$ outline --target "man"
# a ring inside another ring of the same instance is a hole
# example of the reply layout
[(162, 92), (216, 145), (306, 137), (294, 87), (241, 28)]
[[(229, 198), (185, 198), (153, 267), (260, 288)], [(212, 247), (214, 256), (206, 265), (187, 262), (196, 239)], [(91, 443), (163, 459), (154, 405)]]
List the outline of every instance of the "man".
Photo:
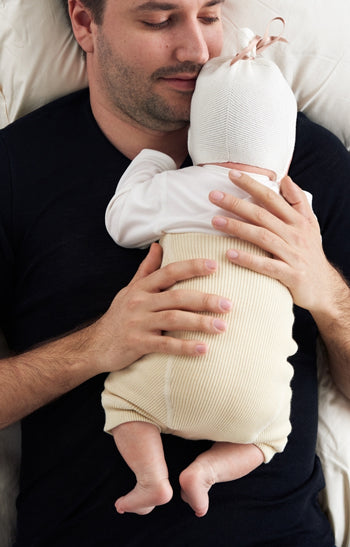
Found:
[[(315, 356), (316, 324), (327, 347), (334, 378), (345, 394), (350, 395), (349, 352), (349, 289), (341, 276), (325, 258), (317, 223), (300, 190), (287, 178), (282, 187), (284, 198), (272, 196), (244, 175), (233, 180), (253, 195), (268, 210), (213, 192), (210, 200), (248, 220), (248, 224), (219, 215), (212, 223), (220, 230), (256, 243), (274, 256), (261, 260), (228, 249), (228, 260), (280, 279), (290, 290), (297, 306), (294, 336), (300, 351), (291, 361), (295, 368), (291, 420), (293, 429), (285, 452), (243, 479), (214, 486), (208, 516), (198, 520), (181, 500), (177, 483), (179, 471), (209, 443), (185, 441), (168, 435), (163, 438), (174, 492), (172, 501), (144, 517), (116, 514), (113, 505), (115, 498), (129, 489), (134, 479), (114, 450), (113, 439), (104, 434), (100, 398), (105, 372), (125, 367), (145, 353), (156, 351), (190, 354), (200, 354), (209, 350), (200, 343), (200, 331), (216, 332), (210, 312), (224, 313), (221, 297), (163, 291), (179, 280), (216, 271), (211, 261), (184, 262), (159, 270), (160, 247), (154, 246), (130, 283), (142, 256), (140, 252), (118, 248), (106, 234), (103, 215), (117, 181), (133, 157), (144, 147), (160, 149), (173, 157), (179, 167), (186, 158), (186, 143), (190, 101), (197, 74), (205, 61), (221, 52), (220, 1), (184, 0), (168, 2), (133, 0), (106, 0), (102, 2), (68, 0), (74, 34), (86, 54), (90, 93), (82, 91), (52, 104), (5, 129), (0, 135), (0, 196), (1, 324), (15, 356), (0, 363), (0, 412), (2, 426), (23, 417), (23, 462), (16, 546), (89, 546), (168, 545), (307, 546), (328, 547), (334, 545), (332, 532), (316, 501), (323, 482), (319, 462), (314, 453), (317, 422), (317, 389)], [(349, 155), (332, 136), (300, 116), (297, 145), (290, 175), (314, 196), (314, 208), (323, 230), (322, 239), (328, 258), (342, 267), (345, 275), (350, 273), (349, 244), (346, 239), (350, 194), (344, 182), (350, 173)], [(198, 331), (198, 341), (191, 345), (162, 336), (160, 332), (179, 328)]]

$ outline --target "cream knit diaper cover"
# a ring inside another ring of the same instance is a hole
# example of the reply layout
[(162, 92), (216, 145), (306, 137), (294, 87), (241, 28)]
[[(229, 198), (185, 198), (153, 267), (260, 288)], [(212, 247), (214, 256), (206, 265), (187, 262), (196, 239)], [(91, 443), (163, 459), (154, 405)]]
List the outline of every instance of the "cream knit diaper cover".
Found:
[(230, 248), (243, 249), (255, 254), (266, 255), (264, 251), (247, 242), (219, 235), (184, 233), (180, 234), (166, 234), (161, 241), (164, 253), (163, 264), (191, 258), (209, 258), (218, 261), (218, 270), (215, 274), (178, 283), (173, 289), (198, 290), (223, 296), (232, 299), (233, 309), (223, 317), (228, 325), (225, 333), (212, 335), (195, 332), (171, 332), (171, 336), (205, 341), (210, 349), (204, 356), (190, 357), (155, 354), (146, 355), (125, 369), (110, 374), (106, 380), (102, 400), (106, 415), (105, 431), (109, 431), (121, 423), (132, 421), (144, 421), (153, 423), (164, 433), (170, 433), (189, 439), (205, 439), (238, 443), (254, 443), (263, 451), (266, 462), (284, 449), (291, 428), (289, 419), (291, 395), (290, 383), (294, 370), (286, 358), (295, 353), (297, 346), (292, 337), (293, 305), (290, 291), (278, 281), (230, 263), (224, 254)]

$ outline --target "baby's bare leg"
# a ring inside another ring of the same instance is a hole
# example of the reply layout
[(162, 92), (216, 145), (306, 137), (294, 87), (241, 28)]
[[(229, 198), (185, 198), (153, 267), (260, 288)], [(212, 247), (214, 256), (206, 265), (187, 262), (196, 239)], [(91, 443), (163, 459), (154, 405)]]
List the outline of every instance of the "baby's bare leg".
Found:
[(133, 490), (116, 501), (115, 506), (119, 513), (131, 512), (141, 515), (150, 513), (155, 506), (167, 503), (172, 498), (172, 489), (168, 479), (168, 472), (165, 460), (160, 432), (155, 425), (144, 422), (128, 422), (118, 426), (112, 431), (117, 447), (127, 464), (135, 474), (137, 482)]
[(256, 446), (252, 444), (237, 444), (225, 442), (215, 442), (211, 448), (198, 456), (181, 474), (179, 479), (182, 491), (182, 499), (190, 505), (198, 517), (204, 516), (207, 512), (209, 504), (209, 498), (208, 493), (210, 489), (215, 483), (231, 481), (240, 478), (244, 476), (260, 465), (265, 460), (262, 451)]

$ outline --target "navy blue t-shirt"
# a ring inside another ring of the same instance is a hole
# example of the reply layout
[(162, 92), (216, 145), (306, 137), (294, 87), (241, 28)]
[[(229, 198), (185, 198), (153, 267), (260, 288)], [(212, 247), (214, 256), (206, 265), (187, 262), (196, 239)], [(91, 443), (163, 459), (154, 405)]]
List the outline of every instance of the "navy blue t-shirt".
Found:
[[(330, 547), (335, 545), (331, 529), (317, 502), (318, 491), (323, 487), (323, 476), (315, 450), (317, 427), (317, 382), (315, 356), (316, 327), (309, 313), (296, 307), (294, 335), (300, 349), (291, 359), (294, 368), (292, 408), (291, 413), (292, 431), (285, 451), (240, 480), (216, 485), (210, 491), (209, 513), (199, 520), (179, 496), (178, 474), (200, 452), (209, 446), (208, 441), (189, 441), (168, 435), (162, 436), (174, 494), (172, 501), (146, 516), (116, 514), (113, 502), (132, 487), (135, 478), (116, 450), (113, 438), (103, 432), (104, 415), (100, 400), (105, 375), (98, 376), (30, 415), (22, 423), (23, 436), (21, 486), (18, 502), (18, 534), (16, 547), (137, 547), (149, 542), (152, 546), (319, 547)], [(0, 131), (0, 324), (12, 349), (19, 352), (67, 332), (101, 315), (108, 307), (116, 293), (130, 281), (145, 252), (118, 247), (105, 230), (104, 213), (118, 180), (130, 162), (102, 134), (91, 113), (88, 91), (84, 90), (53, 102)], [(313, 194), (313, 208), (319, 219), (326, 255), (350, 276), (350, 155), (333, 135), (299, 115), (296, 148), (290, 175), (300, 186)]]

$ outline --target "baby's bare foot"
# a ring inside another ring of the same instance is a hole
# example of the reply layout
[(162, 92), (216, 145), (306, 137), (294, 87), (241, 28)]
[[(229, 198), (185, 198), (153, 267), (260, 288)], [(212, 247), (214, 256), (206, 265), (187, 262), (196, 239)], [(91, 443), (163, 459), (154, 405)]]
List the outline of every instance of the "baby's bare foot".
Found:
[(181, 496), (184, 501), (189, 504), (194, 511), (196, 516), (201, 517), (207, 513), (209, 505), (209, 499), (208, 492), (215, 482), (214, 474), (210, 466), (203, 466), (199, 461), (195, 461), (181, 473), (179, 479), (182, 491), (181, 492)]
[(148, 483), (142, 484), (141, 482), (137, 482), (136, 487), (127, 494), (121, 497), (116, 501), (115, 506), (118, 513), (123, 514), (127, 512), (135, 513), (141, 515), (145, 515), (151, 512), (155, 506), (166, 504), (172, 497), (172, 489), (168, 479), (163, 479), (156, 483)]
[(235, 480), (244, 476), (264, 462), (264, 454), (255, 444), (238, 444), (226, 442), (216, 442), (209, 450), (199, 455), (181, 474), (179, 479), (182, 490), (182, 499), (190, 505), (198, 517), (204, 516), (208, 512), (209, 500), (208, 492), (215, 483), (225, 482)]

